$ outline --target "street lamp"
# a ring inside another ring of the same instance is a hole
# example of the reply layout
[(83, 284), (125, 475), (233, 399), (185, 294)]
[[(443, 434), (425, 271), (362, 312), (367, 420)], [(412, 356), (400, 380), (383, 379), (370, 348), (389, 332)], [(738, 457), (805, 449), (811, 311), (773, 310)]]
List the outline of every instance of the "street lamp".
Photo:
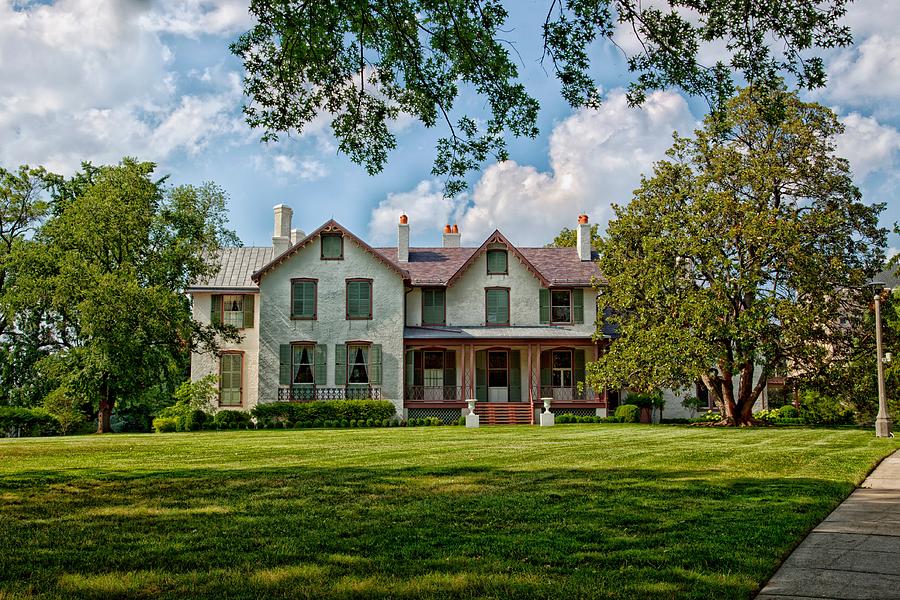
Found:
[(891, 430), (891, 420), (887, 409), (884, 374), (884, 364), (882, 338), (881, 312), (880, 310), (882, 293), (886, 289), (884, 282), (873, 282), (871, 284), (875, 291), (874, 297), (876, 328), (876, 349), (878, 384), (879, 409), (875, 423), (876, 437), (892, 437)]

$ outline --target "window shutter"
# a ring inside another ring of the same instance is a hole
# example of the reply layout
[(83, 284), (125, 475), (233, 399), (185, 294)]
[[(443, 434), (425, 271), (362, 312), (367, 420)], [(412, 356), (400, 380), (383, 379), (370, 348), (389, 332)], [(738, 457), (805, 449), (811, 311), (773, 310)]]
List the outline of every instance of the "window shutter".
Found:
[(576, 385), (580, 382), (585, 382), (585, 366), (586, 358), (584, 349), (574, 349), (574, 381)]
[(280, 358), (279, 381), (279, 385), (291, 385), (291, 355), (292, 349), (290, 344), (280, 344)]
[(346, 346), (342, 344), (335, 344), (335, 385), (346, 385)]
[(499, 294), (500, 322), (508, 324), (510, 322), (509, 305), (509, 290), (501, 290)]
[(456, 370), (456, 354), (454, 350), (446, 350), (444, 354), (444, 365), (443, 386), (451, 386), (455, 387), (457, 385)]
[(551, 378), (551, 351), (542, 351), (540, 359), (540, 383), (542, 387), (550, 387), (552, 383)]
[(372, 344), (369, 354), (369, 370), (370, 384), (375, 385), (382, 385), (382, 346), (379, 344)]
[(508, 401), (513, 402), (517, 402), (521, 401), (522, 390), (521, 389), (521, 354), (519, 350), (511, 350), (509, 353), (509, 376)]
[(221, 295), (211, 295), (211, 303), (210, 322), (214, 325), (219, 325), (222, 321), (222, 301), (223, 299)]
[(415, 385), (414, 381), (415, 375), (415, 361), (416, 357), (415, 355), (417, 351), (413, 350), (408, 350), (405, 354), (405, 377), (406, 385), (410, 386)]
[(327, 345), (323, 344), (317, 344), (315, 351), (315, 364), (314, 381), (317, 386), (327, 386)]
[(476, 352), (476, 399), (479, 401), (487, 401), (487, 373), (486, 366), (487, 350), (480, 350)]
[(573, 310), (574, 315), (573, 318), (575, 324), (584, 324), (584, 290), (580, 288), (572, 290)]
[(254, 295), (250, 294), (243, 295), (243, 328), (254, 328)]
[(539, 322), (542, 324), (550, 324), (550, 290), (542, 287), (539, 291)]

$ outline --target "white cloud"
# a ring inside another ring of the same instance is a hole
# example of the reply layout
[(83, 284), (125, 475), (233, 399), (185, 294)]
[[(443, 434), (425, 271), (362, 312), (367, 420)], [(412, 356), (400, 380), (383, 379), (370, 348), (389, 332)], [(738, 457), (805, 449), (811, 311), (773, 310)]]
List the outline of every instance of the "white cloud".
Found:
[(855, 177), (859, 184), (871, 175), (880, 171), (891, 170), (896, 165), (900, 146), (900, 133), (893, 127), (879, 123), (877, 119), (854, 112), (840, 118), (846, 130), (837, 140), (836, 154), (849, 160)]
[(253, 20), (248, 10), (249, 0), (165, 0), (157, 5), (157, 9), (142, 18), (142, 25), (149, 30), (169, 33), (191, 37), (202, 35), (225, 35), (242, 32), (252, 26)]
[(411, 234), (414, 240), (418, 237), (439, 231), (447, 224), (454, 223), (461, 207), (454, 199), (446, 198), (442, 195), (441, 186), (438, 182), (427, 180), (420, 182), (414, 189), (406, 192), (392, 193), (376, 207), (372, 214), (369, 224), (369, 239), (376, 244), (396, 244), (397, 226), (400, 214), (405, 214), (409, 217)]
[(640, 110), (628, 107), (623, 90), (613, 90), (599, 110), (581, 109), (555, 126), (550, 138), (550, 170), (546, 172), (510, 161), (489, 166), (474, 187), (471, 199), (465, 198), (455, 204), (441, 198), (438, 188), (429, 182), (422, 182), (413, 191), (391, 195), (374, 209), (370, 224), (370, 235), (393, 239), (393, 229), (400, 212), (408, 212), (414, 235), (422, 222), (427, 227), (439, 227), (448, 222), (458, 222), (464, 243), (480, 243), (492, 230), (500, 228), (514, 243), (544, 245), (561, 227), (573, 227), (579, 214), (586, 211), (593, 222), (606, 223), (611, 215), (611, 202), (626, 203), (639, 183), (641, 174), (650, 171), (654, 161), (661, 159), (672, 141), (671, 132), (690, 133), (697, 124), (683, 98), (674, 92), (655, 92)]
[(828, 64), (829, 79), (828, 88), (818, 94), (831, 100), (852, 106), (865, 106), (875, 101), (900, 98), (900, 37), (892, 35), (873, 34), (852, 47), (837, 52)]

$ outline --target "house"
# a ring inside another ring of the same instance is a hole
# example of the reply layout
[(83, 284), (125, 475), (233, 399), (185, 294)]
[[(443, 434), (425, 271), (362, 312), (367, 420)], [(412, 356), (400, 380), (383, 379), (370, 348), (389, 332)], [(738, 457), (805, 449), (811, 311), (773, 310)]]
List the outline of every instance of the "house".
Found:
[(596, 358), (607, 340), (595, 341), (596, 293), (591, 286), (602, 279), (592, 257), (588, 216), (578, 216), (576, 248), (515, 247), (500, 231), (494, 231), (477, 247), (461, 247), (458, 227), (445, 226), (440, 247), (410, 247), (410, 224), (406, 216), (399, 217), (396, 247), (374, 247), (332, 219), (307, 235), (291, 227), (292, 209), (281, 204), (275, 207), (273, 247), (227, 248), (218, 257), (221, 267), (217, 275), (190, 288), (195, 320), (228, 323), (242, 329), (243, 341), (225, 346), (217, 356), (193, 354), (191, 368), (193, 380), (211, 373), (219, 374), (221, 408), (245, 410), (264, 402), (371, 397), (390, 400), (404, 418), (434, 416), (450, 422), (465, 413), (466, 399), (475, 398), (483, 422), (533, 423), (540, 410), (541, 398), (551, 397), (553, 411), (605, 416), (610, 395), (584, 386), (585, 364)]

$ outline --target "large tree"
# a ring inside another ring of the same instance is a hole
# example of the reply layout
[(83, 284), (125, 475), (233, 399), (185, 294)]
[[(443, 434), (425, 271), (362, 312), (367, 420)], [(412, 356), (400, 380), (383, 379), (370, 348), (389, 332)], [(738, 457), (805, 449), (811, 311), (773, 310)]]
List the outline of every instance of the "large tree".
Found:
[(182, 356), (196, 347), (215, 348), (216, 334), (235, 335), (229, 328), (204, 326), (193, 321), (185, 288), (193, 279), (209, 274), (214, 267), (205, 259), (226, 243), (236, 243), (235, 235), (226, 229), (225, 193), (214, 184), (172, 187), (152, 177), (156, 165), (125, 158), (118, 166), (90, 167), (68, 180), (54, 179), (57, 188), (66, 191), (55, 199), (53, 214), (14, 258), (19, 278), (6, 296), (14, 310), (42, 314), (46, 330), (52, 332), (55, 363), (65, 362), (65, 387), (96, 400), (99, 432), (110, 431), (110, 415), (118, 399), (134, 398), (170, 375)]
[[(448, 177), (446, 192), (452, 194), (464, 188), (462, 177), (491, 157), (501, 160), (507, 157), (507, 137), (536, 137), (539, 104), (525, 87), (516, 62), (523, 62), (514, 43), (503, 0), (252, 0), (250, 8), (258, 23), (231, 47), (246, 67), (245, 92), (250, 99), (244, 111), (251, 126), (263, 128), (265, 141), (307, 127), (315, 118), (328, 117), (341, 151), (372, 173), (381, 171), (397, 141), (390, 125), (401, 114), (410, 115), (428, 127), (441, 125), (446, 134), (439, 140), (433, 174)], [(598, 107), (601, 93), (591, 74), (602, 43), (616, 44), (615, 34), (637, 37), (638, 52), (624, 56), (634, 79), (628, 90), (630, 102), (638, 105), (649, 91), (673, 86), (706, 99), (715, 108), (734, 93), (734, 76), (761, 88), (772, 87), (779, 75), (789, 75), (800, 87), (813, 88), (825, 84), (825, 69), (815, 50), (851, 44), (850, 29), (839, 22), (850, 0), (666, 0), (654, 3), (636, 0), (547, 0), (532, 39), (544, 49), (541, 60), (559, 79), (563, 98), (573, 107)], [(475, 95), (476, 103), (487, 106), (486, 114), (462, 114), (456, 104), (462, 90)], [(704, 64), (700, 57), (709, 45), (723, 59), (713, 64)]]
[(785, 367), (798, 376), (813, 376), (847, 353), (847, 343), (857, 337), (871, 293), (865, 286), (883, 263), (886, 231), (877, 225), (884, 204), (866, 205), (852, 180), (848, 162), (834, 155), (834, 139), (843, 129), (829, 108), (800, 101), (796, 94), (773, 90), (760, 99), (745, 89), (718, 114), (709, 116), (693, 138), (676, 137), (667, 159), (656, 164), (627, 206), (614, 206), (615, 216), (600, 243), (600, 267), (609, 283), (600, 287), (599, 303), (618, 327), (620, 336), (588, 371), (591, 385), (628, 385), (634, 388), (679, 387), (702, 379), (729, 424), (752, 423), (752, 407), (775, 368)]

